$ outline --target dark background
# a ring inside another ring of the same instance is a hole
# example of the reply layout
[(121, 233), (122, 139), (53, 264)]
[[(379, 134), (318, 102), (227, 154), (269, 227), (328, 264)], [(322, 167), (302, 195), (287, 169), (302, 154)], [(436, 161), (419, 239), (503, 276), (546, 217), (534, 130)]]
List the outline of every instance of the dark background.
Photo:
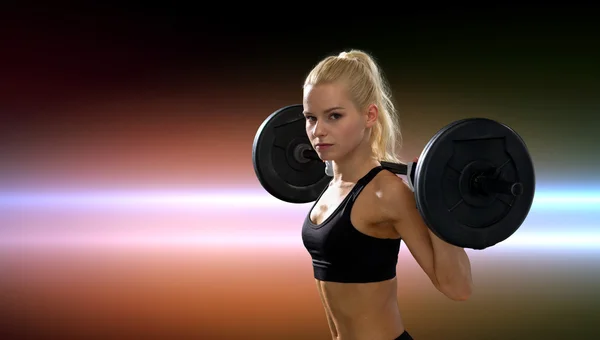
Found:
[(154, 335), (166, 338), (188, 335), (209, 339), (240, 338), (328, 339), (329, 330), (311, 277), (310, 261), (299, 240), (299, 226), (308, 206), (292, 206), (272, 201), (261, 188), (251, 166), (251, 145), (257, 128), (268, 115), (280, 107), (301, 102), (303, 78), (322, 57), (353, 48), (371, 52), (386, 73), (400, 111), (404, 141), (401, 156), (407, 160), (418, 154), (437, 130), (456, 119), (477, 116), (496, 119), (514, 128), (526, 141), (536, 166), (537, 192), (531, 215), (516, 235), (492, 250), (471, 253), (476, 284), (475, 296), (467, 303), (451, 303), (432, 288), (405, 248), (401, 251), (399, 301), (408, 329), (419, 339), (491, 339), (507, 337), (597, 339), (598, 259), (599, 156), (600, 56), (597, 16), (592, 10), (468, 10), (410, 11), (404, 9), (353, 7), (351, 13), (318, 13), (315, 6), (291, 3), (290, 7), (306, 7), (307, 13), (268, 14), (265, 9), (238, 9), (246, 18), (236, 20), (231, 3), (227, 12), (201, 7), (187, 6), (107, 5), (76, 9), (44, 4), (23, 8), (5, 6), (0, 21), (0, 296), (3, 332), (21, 339), (28, 334), (87, 338)]

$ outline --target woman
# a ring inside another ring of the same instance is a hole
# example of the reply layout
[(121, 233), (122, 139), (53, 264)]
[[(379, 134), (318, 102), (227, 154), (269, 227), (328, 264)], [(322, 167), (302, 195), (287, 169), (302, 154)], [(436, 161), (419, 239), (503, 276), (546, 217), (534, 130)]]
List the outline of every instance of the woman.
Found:
[(303, 89), (303, 104), (306, 121), (306, 131), (312, 145), (322, 160), (327, 161), (333, 170), (332, 178), (307, 215), (302, 230), (303, 243), (312, 257), (315, 279), (333, 338), (341, 340), (372, 340), (413, 339), (405, 329), (398, 306), (396, 268), (401, 239), (405, 243), (411, 253), (436, 288), (452, 300), (463, 301), (470, 297), (472, 286), (470, 262), (464, 249), (446, 243), (430, 232), (417, 211), (413, 193), (405, 182), (396, 175), (381, 168), (380, 160), (398, 162), (395, 149), (400, 136), (398, 121), (389, 90), (377, 65), (371, 56), (362, 51), (353, 50), (323, 59), (307, 76)]

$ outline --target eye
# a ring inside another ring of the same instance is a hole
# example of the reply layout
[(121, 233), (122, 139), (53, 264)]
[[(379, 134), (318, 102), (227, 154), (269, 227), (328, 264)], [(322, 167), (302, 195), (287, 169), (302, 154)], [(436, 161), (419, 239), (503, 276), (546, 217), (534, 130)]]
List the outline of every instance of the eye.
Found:
[(330, 116), (331, 119), (336, 120), (342, 117), (342, 115), (338, 113), (332, 113)]
[(314, 121), (315, 117), (311, 116), (305, 116), (306, 120), (309, 121)]

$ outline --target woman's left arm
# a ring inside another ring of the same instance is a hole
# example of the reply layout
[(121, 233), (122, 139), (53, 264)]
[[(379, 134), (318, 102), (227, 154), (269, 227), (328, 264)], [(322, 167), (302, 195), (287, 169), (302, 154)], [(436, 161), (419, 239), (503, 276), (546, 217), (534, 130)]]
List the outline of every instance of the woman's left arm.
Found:
[(464, 249), (450, 244), (437, 237), (427, 226), (416, 207), (414, 194), (400, 178), (393, 178), (381, 188), (379, 195), (379, 206), (383, 218), (392, 223), (413, 256), (432, 281), (438, 290), (453, 300), (464, 301), (470, 297), (472, 289), (471, 265), (468, 257)]
[(428, 232), (431, 240), (435, 261), (434, 265), (436, 276), (440, 285), (444, 287), (448, 290), (452, 290), (451, 295), (462, 297), (458, 300), (466, 300), (471, 294), (473, 285), (470, 260), (464, 248), (455, 246), (446, 242), (440, 238), (428, 228)]

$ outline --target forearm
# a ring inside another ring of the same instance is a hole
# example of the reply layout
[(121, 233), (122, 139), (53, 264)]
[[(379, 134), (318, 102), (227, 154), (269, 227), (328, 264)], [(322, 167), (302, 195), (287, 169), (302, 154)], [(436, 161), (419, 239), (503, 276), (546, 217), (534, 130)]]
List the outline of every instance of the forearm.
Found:
[(464, 249), (450, 244), (442, 240), (429, 230), (434, 257), (434, 270), (437, 281), (440, 286), (440, 290), (450, 297), (461, 300), (469, 296), (472, 288), (472, 281), (470, 260)]

